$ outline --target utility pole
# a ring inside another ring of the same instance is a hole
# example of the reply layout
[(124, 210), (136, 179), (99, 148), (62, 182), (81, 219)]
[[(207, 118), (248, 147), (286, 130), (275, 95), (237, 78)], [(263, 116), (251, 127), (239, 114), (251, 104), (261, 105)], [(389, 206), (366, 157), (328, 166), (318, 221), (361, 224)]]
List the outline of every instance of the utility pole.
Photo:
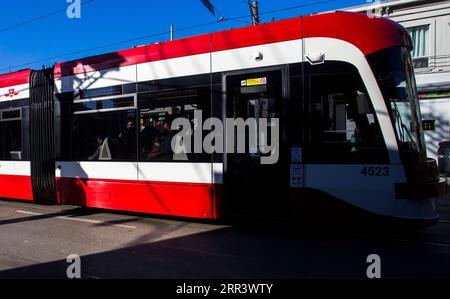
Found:
[(252, 4), (251, 0), (248, 0), (248, 3), (251, 15), (253, 25), (256, 25), (260, 23), (259, 11), (259, 7), (258, 0), (254, 0)]

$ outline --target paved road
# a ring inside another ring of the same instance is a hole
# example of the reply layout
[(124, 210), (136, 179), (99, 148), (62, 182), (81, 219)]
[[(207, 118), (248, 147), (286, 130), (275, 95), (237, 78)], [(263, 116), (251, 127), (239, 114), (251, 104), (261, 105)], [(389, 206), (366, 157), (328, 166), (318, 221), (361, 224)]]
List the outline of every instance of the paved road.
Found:
[(279, 230), (247, 229), (222, 225), (150, 218), (140, 216), (62, 206), (38, 206), (31, 204), (0, 200), (0, 278), (66, 278), (67, 256), (73, 253), (81, 256), (82, 277), (87, 278), (291, 278), (366, 278), (366, 259), (369, 254), (376, 253), (381, 257), (383, 278), (450, 278), (450, 197), (441, 203), (442, 220), (439, 224), (421, 231), (388, 238), (370, 237), (360, 235), (332, 234), (309, 234)]

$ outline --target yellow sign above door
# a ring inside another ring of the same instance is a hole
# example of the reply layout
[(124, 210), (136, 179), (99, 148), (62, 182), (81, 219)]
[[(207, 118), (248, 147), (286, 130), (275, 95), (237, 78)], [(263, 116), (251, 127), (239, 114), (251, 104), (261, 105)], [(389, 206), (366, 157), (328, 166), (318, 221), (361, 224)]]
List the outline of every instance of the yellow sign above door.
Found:
[(245, 86), (249, 87), (250, 86), (255, 86), (266, 85), (267, 83), (267, 77), (263, 77), (261, 78), (256, 78), (244, 80), (241, 81), (241, 86), (245, 87)]

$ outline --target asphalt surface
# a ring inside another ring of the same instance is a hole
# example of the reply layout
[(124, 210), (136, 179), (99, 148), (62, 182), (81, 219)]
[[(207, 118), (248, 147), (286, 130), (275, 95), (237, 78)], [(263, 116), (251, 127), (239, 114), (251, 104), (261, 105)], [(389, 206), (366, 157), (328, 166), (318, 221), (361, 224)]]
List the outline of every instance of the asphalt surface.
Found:
[(450, 195), (440, 202), (441, 220), (438, 224), (420, 231), (389, 236), (337, 233), (307, 233), (277, 229), (246, 228), (210, 223), (201, 223), (190, 221), (149, 217), (143, 215), (127, 214), (65, 206), (44, 206), (12, 201), (0, 200), (0, 278), (66, 278), (66, 271), (69, 264), (66, 259), (71, 253), (81, 256), (81, 278), (162, 278), (195, 279), (296, 278), (358, 278), (367, 279), (366, 272), (368, 265), (366, 261), (368, 255), (377, 254), (381, 257), (381, 278), (450, 278)]

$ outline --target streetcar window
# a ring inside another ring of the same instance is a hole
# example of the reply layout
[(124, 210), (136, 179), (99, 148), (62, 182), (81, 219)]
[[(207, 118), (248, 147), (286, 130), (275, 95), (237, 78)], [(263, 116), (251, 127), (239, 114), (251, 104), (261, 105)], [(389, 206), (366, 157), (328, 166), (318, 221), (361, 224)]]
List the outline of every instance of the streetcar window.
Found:
[(80, 90), (79, 93), (79, 98), (82, 99), (87, 99), (100, 97), (111, 96), (126, 94), (136, 93), (136, 84), (134, 83), (130, 83), (128, 84), (105, 87), (92, 89)]
[(72, 122), (72, 132), (71, 136), (72, 152), (72, 159), (76, 161), (136, 161), (136, 146), (137, 142), (136, 125), (136, 109), (122, 110), (96, 113), (74, 114)]
[[(376, 115), (361, 79), (356, 69), (338, 73), (313, 73), (310, 77), (310, 109), (311, 113), (310, 130), (310, 142), (309, 149), (305, 154), (305, 159), (316, 162), (327, 163), (388, 163), (387, 152)], [(336, 66), (328, 68), (336, 70)]]
[(21, 124), (21, 120), (6, 121), (4, 118), (0, 123), (0, 160), (22, 160), (22, 143)]
[(118, 95), (122, 94), (122, 85), (117, 85), (119, 86), (113, 86), (100, 88), (92, 89), (81, 90), (80, 93), (80, 98), (82, 99), (99, 97), (108, 96)]
[(129, 97), (127, 97), (108, 99), (97, 100), (95, 99), (75, 101), (73, 109), (75, 114), (80, 113), (94, 111), (98, 111), (110, 109), (120, 108), (133, 107), (135, 99), (133, 95)]
[(1, 117), (0, 119), (5, 121), (8, 120), (20, 119), (21, 117), (21, 110), (19, 109), (15, 109), (17, 110), (10, 110), (2, 111), (1, 113)]
[[(211, 161), (211, 156), (203, 152), (203, 145), (200, 153), (193, 150), (194, 140), (194, 134), (192, 134), (191, 148), (182, 150), (175, 154), (172, 150), (172, 139), (176, 137), (177, 131), (171, 129), (172, 121), (177, 118), (186, 118), (190, 123), (191, 130), (203, 125), (202, 120), (196, 118), (197, 113), (201, 110), (203, 120), (209, 117), (211, 112), (210, 104), (211, 100), (210, 89), (209, 87), (190, 88), (141, 94), (139, 98), (140, 139), (139, 154), (140, 161), (193, 161), (202, 162)], [(201, 140), (209, 133), (202, 132)], [(183, 146), (181, 142), (176, 145)]]
[(396, 132), (399, 148), (403, 154), (411, 154), (415, 157), (418, 152), (422, 158), (425, 154), (424, 134), (421, 128), (421, 118), (416, 85), (414, 75), (413, 64), (409, 50), (403, 47), (386, 49), (367, 56), (370, 64), (382, 92)]

